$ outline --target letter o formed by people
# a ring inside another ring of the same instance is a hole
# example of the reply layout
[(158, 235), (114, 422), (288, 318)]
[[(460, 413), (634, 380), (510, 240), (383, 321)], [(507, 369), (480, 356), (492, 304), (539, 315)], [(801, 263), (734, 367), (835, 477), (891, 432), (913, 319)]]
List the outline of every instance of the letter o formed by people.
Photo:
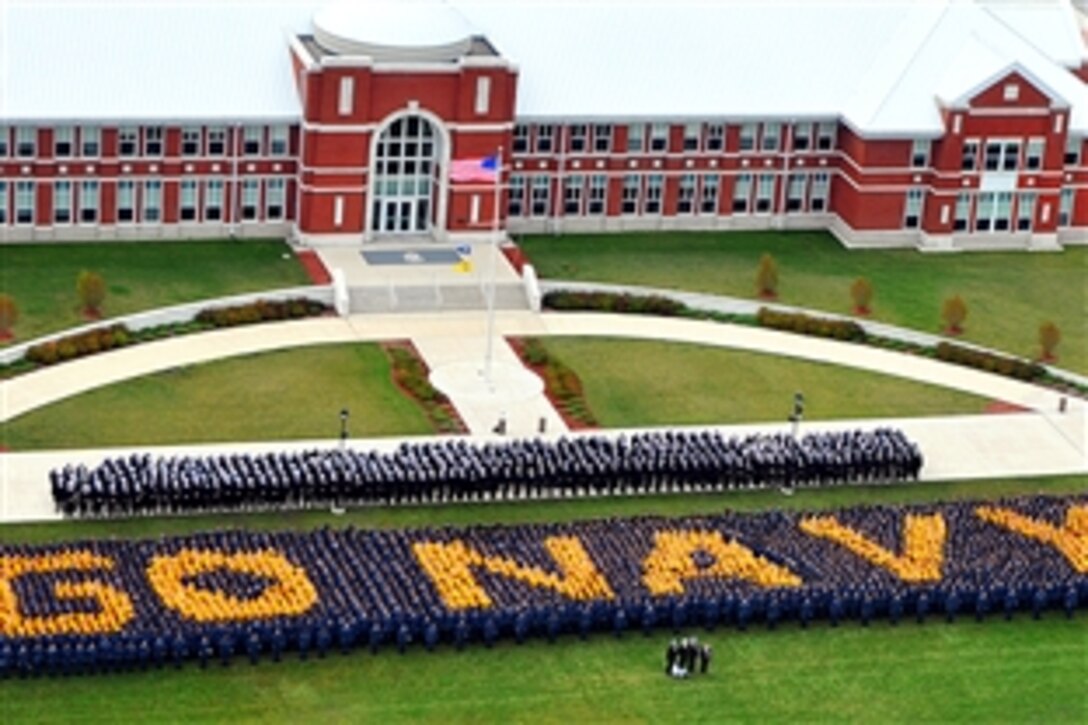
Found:
[[(263, 619), (280, 616), (298, 616), (310, 610), (318, 600), (318, 593), (305, 570), (289, 561), (283, 553), (273, 550), (228, 554), (212, 550), (184, 549), (174, 554), (154, 557), (147, 568), (148, 580), (164, 604), (188, 619), (200, 622), (216, 622)], [(218, 570), (223, 570), (271, 579), (272, 583), (253, 599), (243, 599), (221, 592), (200, 588), (185, 580)]]

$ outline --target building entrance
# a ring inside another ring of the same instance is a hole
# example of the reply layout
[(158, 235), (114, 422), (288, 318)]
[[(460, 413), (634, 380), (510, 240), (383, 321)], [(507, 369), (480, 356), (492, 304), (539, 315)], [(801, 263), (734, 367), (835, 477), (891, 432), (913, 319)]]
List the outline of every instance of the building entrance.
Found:
[(379, 234), (417, 234), (430, 232), (434, 222), (434, 203), (437, 193), (437, 168), (439, 137), (429, 120), (417, 116), (406, 116), (393, 121), (382, 133), (378, 140), (372, 189), (370, 228), (372, 232)]

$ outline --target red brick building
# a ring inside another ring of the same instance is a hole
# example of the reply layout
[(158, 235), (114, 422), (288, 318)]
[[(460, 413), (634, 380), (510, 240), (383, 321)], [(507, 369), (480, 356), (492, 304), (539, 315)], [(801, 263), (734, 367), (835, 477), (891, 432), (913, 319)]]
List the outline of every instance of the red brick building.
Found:
[[(363, 244), (411, 235), (450, 241), (488, 235), (493, 223), (510, 232), (642, 229), (822, 228), (852, 246), (911, 246), (923, 249), (1050, 248), (1088, 241), (1088, 97), (1086, 53), (1076, 13), (1066, 0), (1015, 5), (995, 2), (799, 4), (776, 1), (627, 6), (610, 0), (569, 5), (372, 0), (331, 7), (244, 2), (166, 6), (9, 0), (0, 11), (0, 241), (288, 235), (303, 243)], [(491, 184), (450, 182), (449, 161), (500, 152), (504, 166), (498, 210)]]

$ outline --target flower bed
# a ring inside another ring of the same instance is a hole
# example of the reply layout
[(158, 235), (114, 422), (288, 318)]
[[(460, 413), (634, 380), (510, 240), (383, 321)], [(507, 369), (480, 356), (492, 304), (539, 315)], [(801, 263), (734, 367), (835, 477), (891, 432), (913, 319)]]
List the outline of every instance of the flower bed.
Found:
[(403, 392), (414, 400), (422, 407), (425, 414), (439, 433), (467, 433), (468, 429), (450, 400), (429, 382), (429, 369), (410, 341), (386, 343), (381, 345), (391, 363), (393, 381)]
[(585, 398), (582, 382), (575, 371), (549, 354), (543, 342), (537, 338), (514, 338), (508, 340), (512, 348), (524, 364), (540, 376), (544, 383), (546, 396), (560, 414), (570, 430), (581, 430), (598, 427), (598, 423), (592, 413)]
[(676, 518), (654, 517), (617, 518), (560, 524), (402, 530), (322, 529), (310, 532), (217, 532), (134, 541), (99, 540), (50, 545), (0, 547), (0, 674), (81, 673), (245, 656), (280, 658), (287, 650), (323, 655), (333, 649), (398, 647), (481, 641), (488, 646), (501, 637), (542, 637), (660, 627), (777, 625), (783, 621), (856, 620), (973, 616), (1064, 608), (1069, 615), (1088, 602), (1088, 494), (940, 505), (857, 507), (816, 514), (780, 511)]

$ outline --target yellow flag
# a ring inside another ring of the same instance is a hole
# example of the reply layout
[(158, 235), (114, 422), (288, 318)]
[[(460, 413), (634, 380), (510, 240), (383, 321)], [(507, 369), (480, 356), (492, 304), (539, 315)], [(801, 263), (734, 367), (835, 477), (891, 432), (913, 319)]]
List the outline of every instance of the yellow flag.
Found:
[(467, 259), (463, 259), (454, 265), (454, 269), (458, 272), (463, 273), (469, 273), (473, 270), (472, 262)]

